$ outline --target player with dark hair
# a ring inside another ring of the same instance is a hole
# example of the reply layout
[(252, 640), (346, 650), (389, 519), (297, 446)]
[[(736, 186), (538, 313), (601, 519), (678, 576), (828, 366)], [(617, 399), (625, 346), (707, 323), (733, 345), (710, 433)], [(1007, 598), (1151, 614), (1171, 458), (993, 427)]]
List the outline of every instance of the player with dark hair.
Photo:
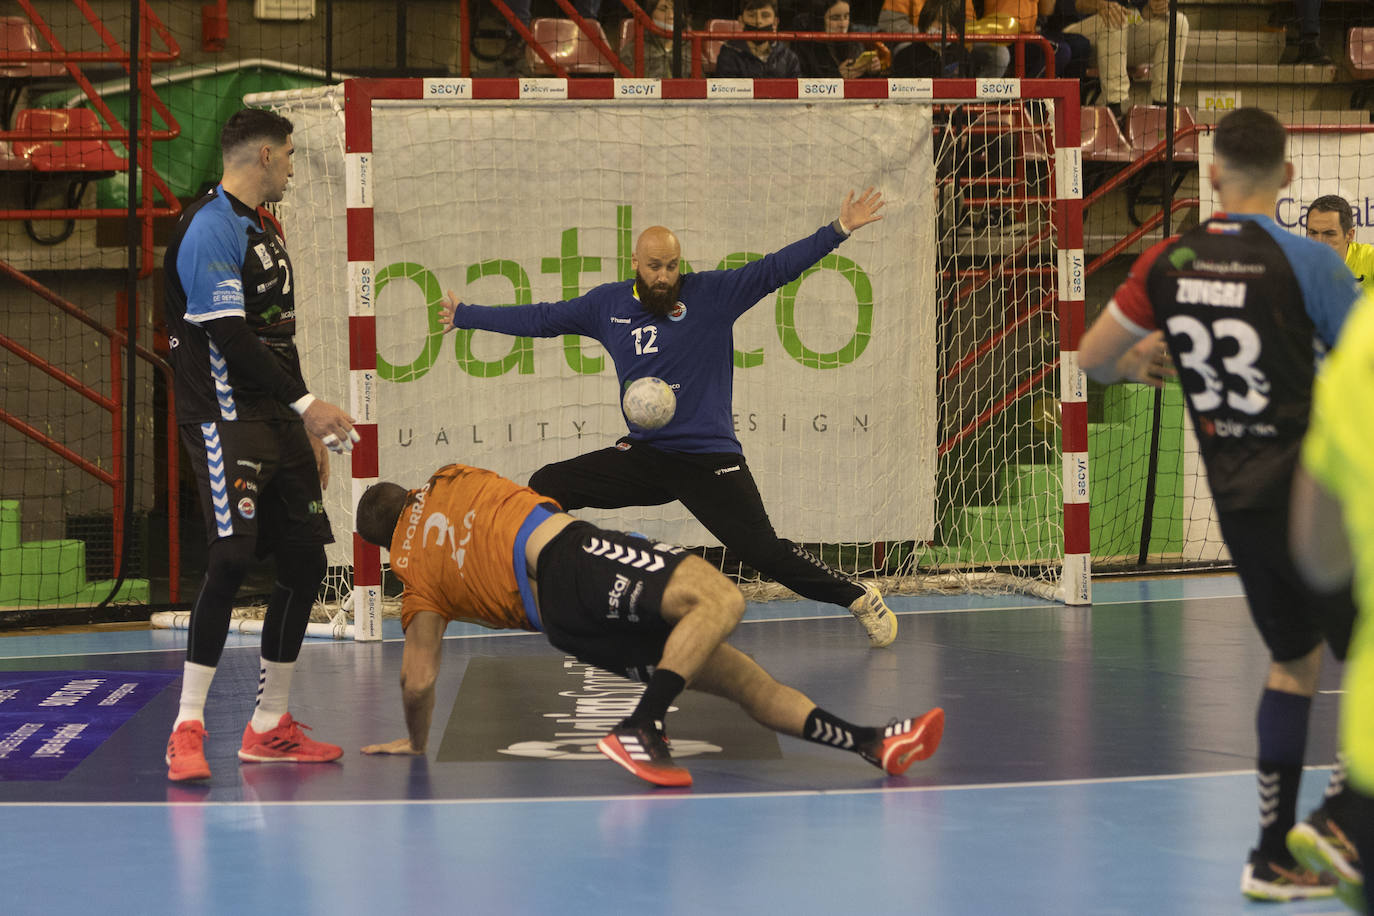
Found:
[(678, 499), (710, 532), (752, 568), (808, 598), (846, 607), (866, 628), (872, 646), (885, 647), (894, 641), (898, 624), (876, 587), (857, 584), (774, 531), (733, 429), (733, 323), (765, 295), (794, 280), (862, 226), (881, 219), (882, 195), (869, 188), (856, 199), (852, 190), (842, 203), (839, 217), (805, 238), (738, 269), (680, 273), (681, 247), (676, 235), (662, 225), (648, 228), (638, 237), (632, 259), (636, 279), (599, 285), (580, 297), (562, 302), (504, 307), (464, 305), (450, 291), (439, 311), (446, 332), (455, 327), (534, 337), (578, 334), (600, 341), (614, 361), (621, 391), (633, 380), (650, 375), (662, 379), (675, 389), (678, 407), (671, 421), (657, 430), (636, 429), (610, 447), (542, 467), (532, 475), (528, 485), (569, 509), (662, 505)]
[(1354, 214), (1348, 201), (1340, 195), (1324, 195), (1312, 201), (1306, 215), (1306, 236), (1327, 245), (1340, 256), (1366, 291), (1374, 292), (1374, 245), (1355, 242)]
[[(1332, 886), (1295, 863), (1284, 842), (1294, 823), (1311, 707), (1325, 639), (1338, 659), (1345, 657), (1354, 611), (1349, 591), (1334, 595), (1317, 594), (1298, 575), (1287, 548), (1289, 494), (1301, 440), (1307, 428), (1315, 370), (1314, 342), (1331, 347), (1359, 290), (1349, 272), (1329, 248), (1285, 231), (1272, 218), (1280, 189), (1292, 179), (1284, 128), (1272, 115), (1257, 109), (1239, 109), (1223, 118), (1216, 131), (1209, 177), (1225, 209), (1186, 233), (1154, 245), (1137, 259), (1128, 277), (1081, 341), (1080, 364), (1089, 377), (1105, 384), (1123, 379), (1156, 385), (1176, 373), (1182, 383), (1219, 515), (1221, 529), (1247, 596), (1250, 613), (1273, 658), (1257, 712), (1260, 838), (1244, 869), (1241, 888), (1248, 897), (1285, 900), (1332, 894)], [(1307, 822), (1325, 834), (1348, 817), (1339, 762), (1325, 801)]]
[(704, 560), (678, 547), (594, 526), (560, 511), (548, 498), (484, 469), (455, 464), (442, 468), (418, 491), (380, 482), (363, 493), (356, 514), (357, 531), (368, 542), (389, 548), (391, 570), (403, 581), (402, 622), (405, 632), (401, 685), (408, 737), (363, 748), (364, 753), (423, 754), (427, 745), (444, 631), (449, 621), (460, 620), (495, 628), (542, 631), (553, 646), (588, 664), (647, 683), (637, 708), (597, 743), (602, 753), (639, 777), (660, 786), (690, 786), (692, 776), (672, 760), (663, 724), (671, 703), (687, 687), (731, 699), (762, 724), (780, 732), (857, 753), (889, 774), (898, 775), (935, 752), (943, 731), (944, 713), (938, 708), (883, 728), (855, 726), (820, 708), (801, 693), (774, 680), (757, 663), (725, 642), (743, 615), (745, 602), (737, 587)]
[(180, 706), (166, 752), (170, 780), (208, 779), (210, 771), (204, 752), (204, 705), (227, 635), (234, 597), (255, 555), (276, 554), (276, 581), (265, 613), (257, 704), (237, 755), (246, 762), (336, 760), (342, 749), (307, 738), (287, 710), (292, 675), (316, 593), (326, 570), (324, 546), (333, 539), (322, 505), (322, 488), (328, 479), (328, 448), (345, 453), (357, 439), (351, 418), (340, 408), (315, 398), (305, 384), (293, 339), (295, 322), (294, 278), (278, 225), (261, 204), (281, 201), (292, 172), (292, 122), (266, 110), (245, 109), (232, 116), (221, 130), (223, 181), (183, 211), (165, 255), (166, 315), (174, 371), (177, 422), (197, 481), (209, 544), (205, 577), (192, 611)]

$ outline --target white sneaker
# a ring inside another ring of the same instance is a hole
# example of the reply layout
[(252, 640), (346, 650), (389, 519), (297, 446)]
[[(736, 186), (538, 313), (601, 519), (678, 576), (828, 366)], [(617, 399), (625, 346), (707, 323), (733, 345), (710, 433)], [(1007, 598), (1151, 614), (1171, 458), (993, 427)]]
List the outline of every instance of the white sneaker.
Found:
[(894, 642), (897, 631), (897, 619), (890, 609), (886, 606), (881, 593), (873, 584), (863, 584), (865, 593), (849, 606), (849, 610), (867, 631), (870, 642), (873, 647), (886, 647)]

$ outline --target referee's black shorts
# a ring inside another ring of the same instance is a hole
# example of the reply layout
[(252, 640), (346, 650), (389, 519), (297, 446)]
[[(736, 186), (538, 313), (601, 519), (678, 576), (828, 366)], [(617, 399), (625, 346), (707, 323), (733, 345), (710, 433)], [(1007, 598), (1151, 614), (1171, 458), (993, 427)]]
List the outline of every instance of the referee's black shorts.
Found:
[(671, 626), (660, 616), (662, 597), (673, 571), (689, 555), (683, 548), (654, 542), (638, 535), (601, 529), (583, 520), (570, 523), (544, 547), (538, 558), (537, 580), (541, 623), (550, 644), (586, 663), (637, 680), (646, 680), (660, 660)]
[(1307, 654), (1325, 639), (1337, 659), (1345, 659), (1356, 611), (1350, 587), (1331, 594), (1318, 593), (1306, 585), (1293, 564), (1288, 547), (1289, 510), (1284, 507), (1219, 511), (1220, 526), (1245, 590), (1251, 615), (1274, 661), (1283, 662), (1295, 660)]
[(181, 435), (196, 479), (208, 542), (227, 537), (243, 536), (255, 538), (257, 555), (264, 556), (280, 545), (304, 546), (329, 544), (334, 540), (325, 510), (315, 456), (303, 423), (297, 420), (235, 420), (181, 425)]

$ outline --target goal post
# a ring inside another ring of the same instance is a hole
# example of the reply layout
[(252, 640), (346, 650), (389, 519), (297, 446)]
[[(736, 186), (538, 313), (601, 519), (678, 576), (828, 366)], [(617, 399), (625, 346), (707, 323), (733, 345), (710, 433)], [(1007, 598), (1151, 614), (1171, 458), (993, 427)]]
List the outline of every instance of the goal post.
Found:
[[(737, 267), (809, 234), (836, 215), (845, 192), (873, 185), (885, 195), (884, 220), (861, 230), (800, 278), (754, 306), (733, 328), (735, 428), (776, 530), (850, 575), (880, 579), (887, 589), (1021, 590), (1075, 604), (1090, 602), (1086, 384), (1075, 354), (1085, 318), (1077, 85), (1056, 80), (476, 80), (456, 79), (354, 80), (323, 90), (252, 95), (248, 103), (273, 107), (295, 123), (295, 179), (279, 209), (298, 280), (298, 340), (307, 379), (320, 397), (349, 404), (362, 437), (347, 467), (338, 462), (325, 502), (339, 541), (330, 550), (331, 576), (353, 610), (357, 639), (380, 639), (384, 595), (383, 554), (353, 534), (353, 507), (364, 489), (380, 478), (418, 487), (439, 465), (456, 461), (487, 466), (523, 484), (540, 465), (613, 444), (625, 431), (613, 366), (596, 342), (576, 337), (535, 340), (464, 331), (444, 336), (436, 314), (445, 289), (466, 301), (497, 305), (560, 300), (630, 276), (634, 237), (649, 225), (669, 225), (683, 242), (684, 271)], [(755, 577), (676, 505), (577, 513), (595, 522), (699, 548), (747, 586)]]

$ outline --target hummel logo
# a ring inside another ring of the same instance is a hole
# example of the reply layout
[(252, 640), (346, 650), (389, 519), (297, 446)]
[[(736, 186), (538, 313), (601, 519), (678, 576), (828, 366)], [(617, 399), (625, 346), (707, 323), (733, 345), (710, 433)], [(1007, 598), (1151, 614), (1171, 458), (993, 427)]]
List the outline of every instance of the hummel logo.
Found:
[(735, 465), (730, 467), (717, 469), (713, 472), (717, 476), (722, 476), (729, 473), (740, 471), (742, 466), (738, 465)]
[(610, 320), (611, 323), (628, 324), (632, 324), (631, 319), (625, 318), (621, 318), (611, 317)]

